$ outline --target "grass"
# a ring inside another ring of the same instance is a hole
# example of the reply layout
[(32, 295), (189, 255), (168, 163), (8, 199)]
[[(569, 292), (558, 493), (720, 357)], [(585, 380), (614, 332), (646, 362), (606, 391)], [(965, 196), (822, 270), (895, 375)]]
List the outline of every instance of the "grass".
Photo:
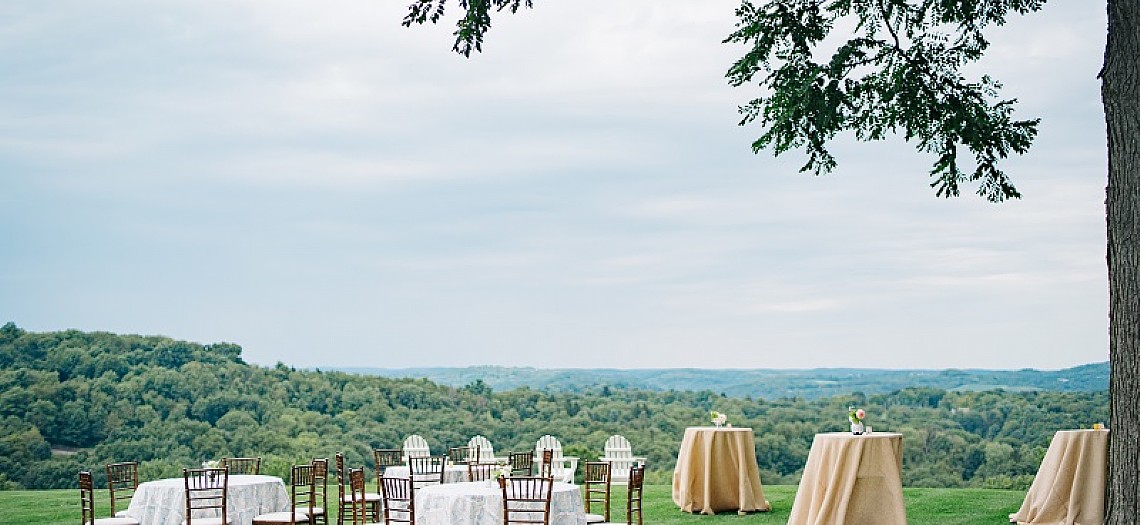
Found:
[[(973, 489), (946, 489), (908, 488), (903, 490), (909, 525), (947, 525), (1008, 524), (1008, 514), (1017, 511), (1024, 497), (1024, 491)], [(644, 521), (647, 525), (751, 525), (786, 524), (796, 490), (795, 486), (765, 485), (764, 490), (773, 510), (769, 512), (744, 515), (725, 513), (712, 516), (690, 514), (680, 511), (671, 499), (671, 487), (666, 485), (648, 485), (645, 490)], [(26, 525), (73, 525), (80, 521), (78, 489), (70, 490), (26, 491), (0, 491), (0, 507), (4, 513), (4, 522)], [(613, 496), (613, 521), (624, 520), (624, 489), (616, 487)], [(105, 491), (96, 491), (96, 515), (103, 518), (110, 513)]]
[[(1008, 515), (1019, 508), (1026, 492), (1004, 490), (905, 488), (904, 495), (908, 525), (975, 525), (988, 523), (997, 525), (1008, 524)], [(764, 492), (773, 509), (769, 512), (749, 514), (742, 516), (730, 512), (714, 516), (694, 515), (680, 511), (671, 498), (671, 487), (664, 485), (646, 486), (644, 516), (646, 525), (765, 525), (786, 524), (790, 513), (797, 486), (781, 485), (764, 485)], [(611, 516), (616, 519), (624, 519), (624, 502), (619, 516)], [(624, 498), (624, 491), (614, 498)]]

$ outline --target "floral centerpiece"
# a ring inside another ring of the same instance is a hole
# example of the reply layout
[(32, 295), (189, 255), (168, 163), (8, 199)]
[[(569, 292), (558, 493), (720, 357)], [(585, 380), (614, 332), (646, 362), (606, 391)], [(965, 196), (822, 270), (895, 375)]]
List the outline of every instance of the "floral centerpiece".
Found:
[(717, 427), (721, 427), (726, 423), (727, 419), (726, 415), (717, 411), (711, 411), (710, 416), (711, 422)]
[[(216, 469), (221, 467), (221, 462), (214, 460), (209, 460), (202, 462), (202, 468), (209, 469)], [(214, 472), (209, 472), (207, 473), (209, 481), (211, 484), (217, 481), (218, 477), (218, 473)]]
[(498, 487), (501, 479), (509, 478), (512, 472), (510, 464), (500, 466), (497, 470), (490, 471), (490, 479), (486, 479), (486, 484), (491, 487)]
[(851, 424), (851, 430), (854, 435), (861, 435), (864, 431), (864, 426), (863, 421), (866, 415), (865, 411), (860, 408), (858, 409), (853, 406), (848, 406), (848, 418)]

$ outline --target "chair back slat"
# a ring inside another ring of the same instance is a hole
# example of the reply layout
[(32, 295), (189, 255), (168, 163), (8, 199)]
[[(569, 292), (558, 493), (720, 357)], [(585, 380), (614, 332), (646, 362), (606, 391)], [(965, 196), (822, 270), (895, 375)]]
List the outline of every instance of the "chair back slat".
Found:
[(314, 463), (292, 466), (290, 476), (290, 486), (292, 505), (293, 509), (303, 509), (310, 518), (310, 524), (316, 514), (315, 510), (318, 506), (318, 502), (316, 486), (317, 482)]
[(316, 513), (313, 523), (319, 521), (326, 525), (328, 521), (327, 492), (329, 462), (327, 458), (314, 458), (312, 461), (312, 474), (314, 483), (313, 506)]
[(403, 454), (400, 449), (374, 449), (373, 454), (377, 472), (381, 474), (389, 467), (404, 465)]
[(642, 495), (644, 480), (645, 467), (640, 465), (630, 468), (630, 477), (627, 488), (627, 524), (632, 525), (635, 523), (634, 518), (636, 515), (636, 525), (642, 525)]
[(449, 461), (453, 464), (461, 464), (479, 460), (479, 451), (478, 447), (461, 446), (459, 447), (450, 447), (448, 450), (448, 455)]
[(139, 483), (138, 476), (138, 462), (122, 462), (105, 465), (110, 501), (111, 515), (114, 516), (120, 510), (126, 509)]
[(229, 458), (223, 457), (221, 461), (221, 467), (228, 468), (231, 475), (256, 475), (260, 473), (261, 457), (241, 457)]
[(403, 443), (403, 452), (405, 457), (418, 456), (430, 456), (430, 448), (427, 442), (421, 435), (414, 434), (407, 437)]
[(373, 449), (373, 454), (376, 467), (375, 471), (377, 479), (377, 486), (379, 491), (385, 477), (385, 473), (389, 467), (404, 465), (403, 452), (399, 449)]
[(483, 481), (493, 479), (497, 473), (501, 472), (504, 466), (497, 463), (483, 462), (472, 462), (467, 464), (468, 472), (467, 481)]
[(509, 455), (509, 461), (512, 471), (512, 475), (518, 475), (533, 476), (534, 451), (528, 451), (526, 452), (511, 452)]
[(380, 484), (384, 510), (384, 524), (401, 523), (415, 523), (415, 491), (409, 478), (383, 478)]
[(594, 513), (593, 506), (602, 505), (601, 514), (606, 522), (610, 522), (610, 498), (611, 494), (610, 471), (611, 464), (604, 462), (585, 462), (583, 486), (586, 513)]
[(94, 495), (92, 474), (86, 470), (79, 472), (79, 482), (81, 501), (81, 513), (82, 525), (89, 525), (94, 523)]
[(561, 459), (563, 455), (562, 445), (558, 439), (550, 435), (544, 435), (536, 442), (536, 455), (541, 455), (544, 450), (551, 450), (553, 455), (553, 459)]
[(183, 469), (185, 496), (185, 507), (186, 511), (185, 520), (186, 525), (193, 525), (193, 518), (211, 517), (220, 515), (222, 523), (228, 523), (227, 510), (229, 471), (225, 468), (197, 468), (193, 469)]
[(629, 453), (632, 456), (632, 448), (630, 442), (624, 436), (615, 434), (609, 437), (604, 445), (604, 449), (608, 457), (610, 454), (619, 455), (623, 452)]
[(477, 435), (469, 439), (468, 446), (477, 448), (479, 452), (478, 461), (483, 462), (489, 462), (494, 460), (494, 449), (489, 439), (481, 435)]
[(500, 479), (499, 483), (502, 494), (503, 504), (503, 525), (520, 524), (538, 524), (549, 525), (551, 500), (553, 489), (553, 480), (548, 477), (509, 477)]
[(447, 456), (411, 456), (406, 458), (408, 463), (409, 471), (409, 479), (411, 480), (413, 488), (417, 490), (424, 486), (442, 484), (444, 481), (444, 475), (447, 463)]
[(350, 495), (346, 490), (346, 486), (350, 481), (344, 468), (344, 458), (342, 453), (336, 452), (334, 456), (336, 471), (336, 476), (338, 491), (338, 525), (343, 523), (344, 505), (344, 501), (350, 501)]
[(544, 449), (542, 452), (540, 467), (540, 477), (553, 477), (553, 463), (554, 455), (552, 449)]
[(349, 469), (346, 476), (349, 489), (349, 495), (351, 506), (351, 522), (355, 525), (360, 525), (365, 523), (368, 514), (365, 493), (365, 485), (363, 468), (358, 469)]
[(624, 436), (615, 434), (609, 437), (606, 442), (604, 448), (604, 455), (601, 459), (611, 464), (611, 477), (614, 483), (621, 484), (627, 483), (630, 473), (630, 469), (636, 465), (641, 465), (646, 458), (634, 456), (630, 442)]
[(542, 458), (544, 451), (549, 451), (551, 455), (551, 465), (550, 470), (547, 474), (551, 475), (557, 480), (561, 482), (573, 483), (573, 480), (577, 465), (578, 458), (564, 458), (562, 444), (558, 439), (550, 435), (543, 435), (536, 443), (535, 451), (537, 457)]

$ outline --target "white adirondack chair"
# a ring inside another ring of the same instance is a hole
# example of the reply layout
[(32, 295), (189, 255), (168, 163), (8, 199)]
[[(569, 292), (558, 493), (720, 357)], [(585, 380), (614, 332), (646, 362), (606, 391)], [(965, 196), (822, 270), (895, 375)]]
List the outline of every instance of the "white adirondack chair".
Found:
[(405, 458), (410, 457), (415, 457), (430, 456), (430, 449), (428, 444), (422, 436), (414, 434), (407, 437), (403, 443), (403, 453)]
[(492, 462), (496, 460), (493, 447), (488, 439), (481, 435), (477, 435), (469, 440), (467, 446), (473, 448), (478, 447), (480, 457), (476, 458), (479, 462)]
[(544, 450), (552, 450), (552, 456), (551, 474), (556, 482), (570, 483), (573, 484), (578, 461), (578, 457), (563, 456), (562, 446), (558, 439), (550, 435), (544, 435), (537, 441), (535, 451), (535, 464), (541, 463), (542, 455)]
[(631, 445), (623, 435), (612, 435), (607, 440), (604, 447), (604, 455), (599, 457), (600, 460), (610, 463), (610, 483), (624, 485), (629, 483), (630, 469), (634, 466), (644, 466), (647, 458), (633, 456)]

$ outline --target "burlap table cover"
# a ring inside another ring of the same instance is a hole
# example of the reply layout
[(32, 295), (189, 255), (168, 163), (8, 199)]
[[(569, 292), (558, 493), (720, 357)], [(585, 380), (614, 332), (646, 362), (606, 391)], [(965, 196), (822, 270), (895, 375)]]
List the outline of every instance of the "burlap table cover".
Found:
[(787, 525), (906, 525), (906, 518), (901, 485), (902, 435), (897, 433), (875, 433), (871, 435), (854, 435), (850, 433), (827, 433), (815, 435)]
[(1024, 501), (1017, 513), (1011, 515), (1011, 520), (1020, 524), (1045, 525), (1102, 525), (1104, 520), (1104, 504), (1109, 430), (1068, 430), (1056, 432)]
[(673, 478), (672, 499), (683, 511), (710, 514), (727, 511), (749, 512), (767, 511), (771, 508), (763, 493), (755, 451), (754, 436), (751, 428), (690, 427), (686, 429), (680, 448)]

